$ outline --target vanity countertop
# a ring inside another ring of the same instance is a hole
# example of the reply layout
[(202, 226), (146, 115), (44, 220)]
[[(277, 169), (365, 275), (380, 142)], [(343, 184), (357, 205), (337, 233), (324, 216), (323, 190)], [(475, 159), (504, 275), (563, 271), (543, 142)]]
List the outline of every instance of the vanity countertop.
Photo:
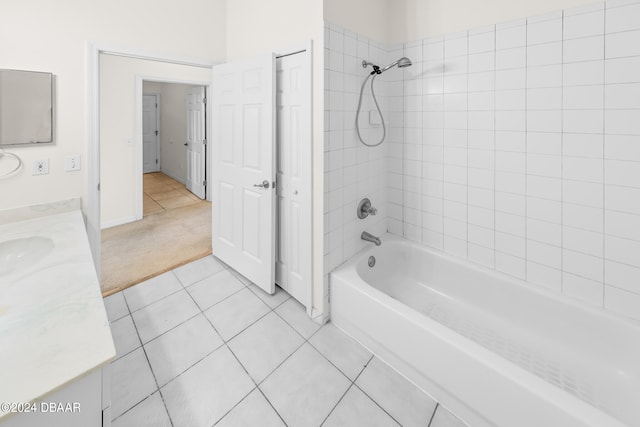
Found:
[[(0, 402), (32, 402), (70, 383), (96, 368), (106, 365), (115, 357), (115, 349), (89, 246), (82, 214), (78, 210), (0, 225), (0, 243), (15, 240), (35, 242), (37, 257), (17, 267), (18, 261), (0, 266)], [(7, 415), (0, 410), (0, 419)]]

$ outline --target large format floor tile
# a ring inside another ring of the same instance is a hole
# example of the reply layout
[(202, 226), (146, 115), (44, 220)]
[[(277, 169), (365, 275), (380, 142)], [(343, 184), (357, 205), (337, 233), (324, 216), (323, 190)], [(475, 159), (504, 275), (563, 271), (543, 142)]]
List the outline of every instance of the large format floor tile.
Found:
[(358, 343), (330, 323), (328, 323), (321, 328), (317, 333), (313, 335), (309, 341), (313, 346), (347, 376), (353, 381), (362, 371), (373, 355)]
[(299, 427), (312, 426), (319, 426), (342, 397), (352, 383), (309, 344), (305, 344), (271, 374), (259, 387), (288, 425)]
[(323, 425), (325, 427), (359, 426), (376, 427), (386, 427), (399, 426), (399, 424), (394, 420), (381, 408), (367, 396), (356, 386), (352, 386), (327, 419)]
[(129, 314), (129, 310), (125, 301), (123, 292), (118, 292), (105, 298), (104, 299), (105, 308), (107, 313), (108, 319), (112, 322), (121, 318)]
[(225, 269), (224, 265), (218, 261), (212, 256), (208, 256), (185, 265), (173, 270), (175, 274), (184, 286), (188, 286)]
[(158, 384), (161, 387), (221, 346), (223, 342), (204, 315), (200, 314), (144, 345)]
[(263, 290), (254, 284), (249, 284), (248, 286), (250, 290), (264, 302), (272, 308), (276, 308), (291, 297), (290, 295), (277, 285), (275, 287), (275, 293), (271, 295), (267, 293)]
[(141, 346), (140, 340), (131, 316), (128, 315), (110, 323), (110, 326), (116, 350), (116, 358), (119, 358), (137, 348)]
[(126, 289), (123, 292), (131, 312), (138, 310), (163, 298), (182, 289), (182, 286), (172, 271), (157, 276), (139, 284)]
[(228, 271), (225, 270), (203, 279), (188, 287), (187, 290), (199, 306), (201, 310), (205, 310), (221, 301), (239, 291), (246, 288), (241, 282)]
[(247, 370), (250, 376), (258, 383), (260, 382), (300, 346), (305, 341), (298, 334), (277, 315), (271, 312), (238, 335), (229, 342), (229, 347)]
[(440, 405), (438, 405), (437, 409), (429, 426), (430, 427), (467, 427), (465, 423), (456, 417), (452, 414), (447, 409)]
[(357, 379), (356, 384), (370, 397), (402, 425), (407, 427), (416, 426), (424, 426), (429, 422), (436, 406), (436, 402), (424, 394), (421, 390), (375, 356)]
[(268, 402), (260, 391), (256, 388), (224, 417), (215, 427), (235, 427), (244, 426), (248, 427), (252, 426), (269, 427), (285, 427), (285, 424)]
[(116, 419), (112, 423), (112, 427), (171, 427), (171, 422), (169, 418), (165, 407), (159, 392), (156, 392)]
[(225, 345), (214, 352), (166, 385), (161, 390), (168, 410), (175, 427), (210, 426), (214, 424), (254, 389), (255, 385)]
[(205, 313), (222, 338), (227, 341), (236, 335), (270, 311), (269, 307), (265, 304), (249, 290), (245, 288), (205, 311)]
[(132, 313), (132, 316), (143, 344), (171, 329), (200, 312), (197, 306), (185, 290), (183, 290), (170, 295), (163, 299)]
[(312, 336), (321, 326), (309, 318), (304, 307), (297, 301), (291, 298), (276, 308), (275, 310), (280, 316), (306, 339)]
[(133, 426), (278, 426), (408, 426), (453, 427), (464, 427), (463, 423), (432, 400), (411, 383), (331, 324), (321, 326), (310, 320), (304, 307), (278, 287), (275, 296), (267, 294), (212, 257), (208, 257), (172, 271), (159, 280), (147, 282), (143, 288), (118, 293), (105, 299), (118, 357), (111, 365), (112, 415), (114, 427)]
[(154, 392), (157, 388), (157, 386), (142, 348), (139, 348), (117, 360), (111, 364), (111, 404), (112, 418), (116, 418)]

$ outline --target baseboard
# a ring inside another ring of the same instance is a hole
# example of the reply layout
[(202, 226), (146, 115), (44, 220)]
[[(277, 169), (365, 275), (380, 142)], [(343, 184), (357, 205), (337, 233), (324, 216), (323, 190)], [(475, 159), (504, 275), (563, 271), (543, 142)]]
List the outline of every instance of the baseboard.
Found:
[(170, 170), (166, 170), (161, 168), (160, 171), (162, 173), (168, 176), (181, 183), (186, 185), (186, 180), (183, 178), (178, 177), (178, 176), (171, 171)]
[(124, 224), (136, 221), (137, 220), (135, 216), (128, 216), (130, 217), (121, 218), (109, 221), (102, 222), (101, 225), (101, 229), (105, 229)]

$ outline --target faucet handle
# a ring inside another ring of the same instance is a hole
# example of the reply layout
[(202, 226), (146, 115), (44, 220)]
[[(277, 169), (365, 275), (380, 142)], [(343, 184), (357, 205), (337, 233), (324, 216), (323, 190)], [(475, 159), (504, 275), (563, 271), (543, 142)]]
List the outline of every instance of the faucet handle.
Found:
[(371, 203), (369, 199), (368, 198), (364, 198), (359, 202), (357, 210), (357, 215), (359, 219), (363, 219), (367, 217), (369, 215), (376, 215), (377, 211), (377, 209), (371, 205)]

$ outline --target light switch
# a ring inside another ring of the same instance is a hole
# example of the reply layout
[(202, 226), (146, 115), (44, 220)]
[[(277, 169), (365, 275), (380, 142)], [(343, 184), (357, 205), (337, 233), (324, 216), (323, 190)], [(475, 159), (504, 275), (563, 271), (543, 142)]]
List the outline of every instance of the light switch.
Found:
[(65, 159), (65, 170), (68, 171), (77, 171), (81, 169), (81, 160), (80, 155), (74, 155), (72, 156), (66, 156)]

